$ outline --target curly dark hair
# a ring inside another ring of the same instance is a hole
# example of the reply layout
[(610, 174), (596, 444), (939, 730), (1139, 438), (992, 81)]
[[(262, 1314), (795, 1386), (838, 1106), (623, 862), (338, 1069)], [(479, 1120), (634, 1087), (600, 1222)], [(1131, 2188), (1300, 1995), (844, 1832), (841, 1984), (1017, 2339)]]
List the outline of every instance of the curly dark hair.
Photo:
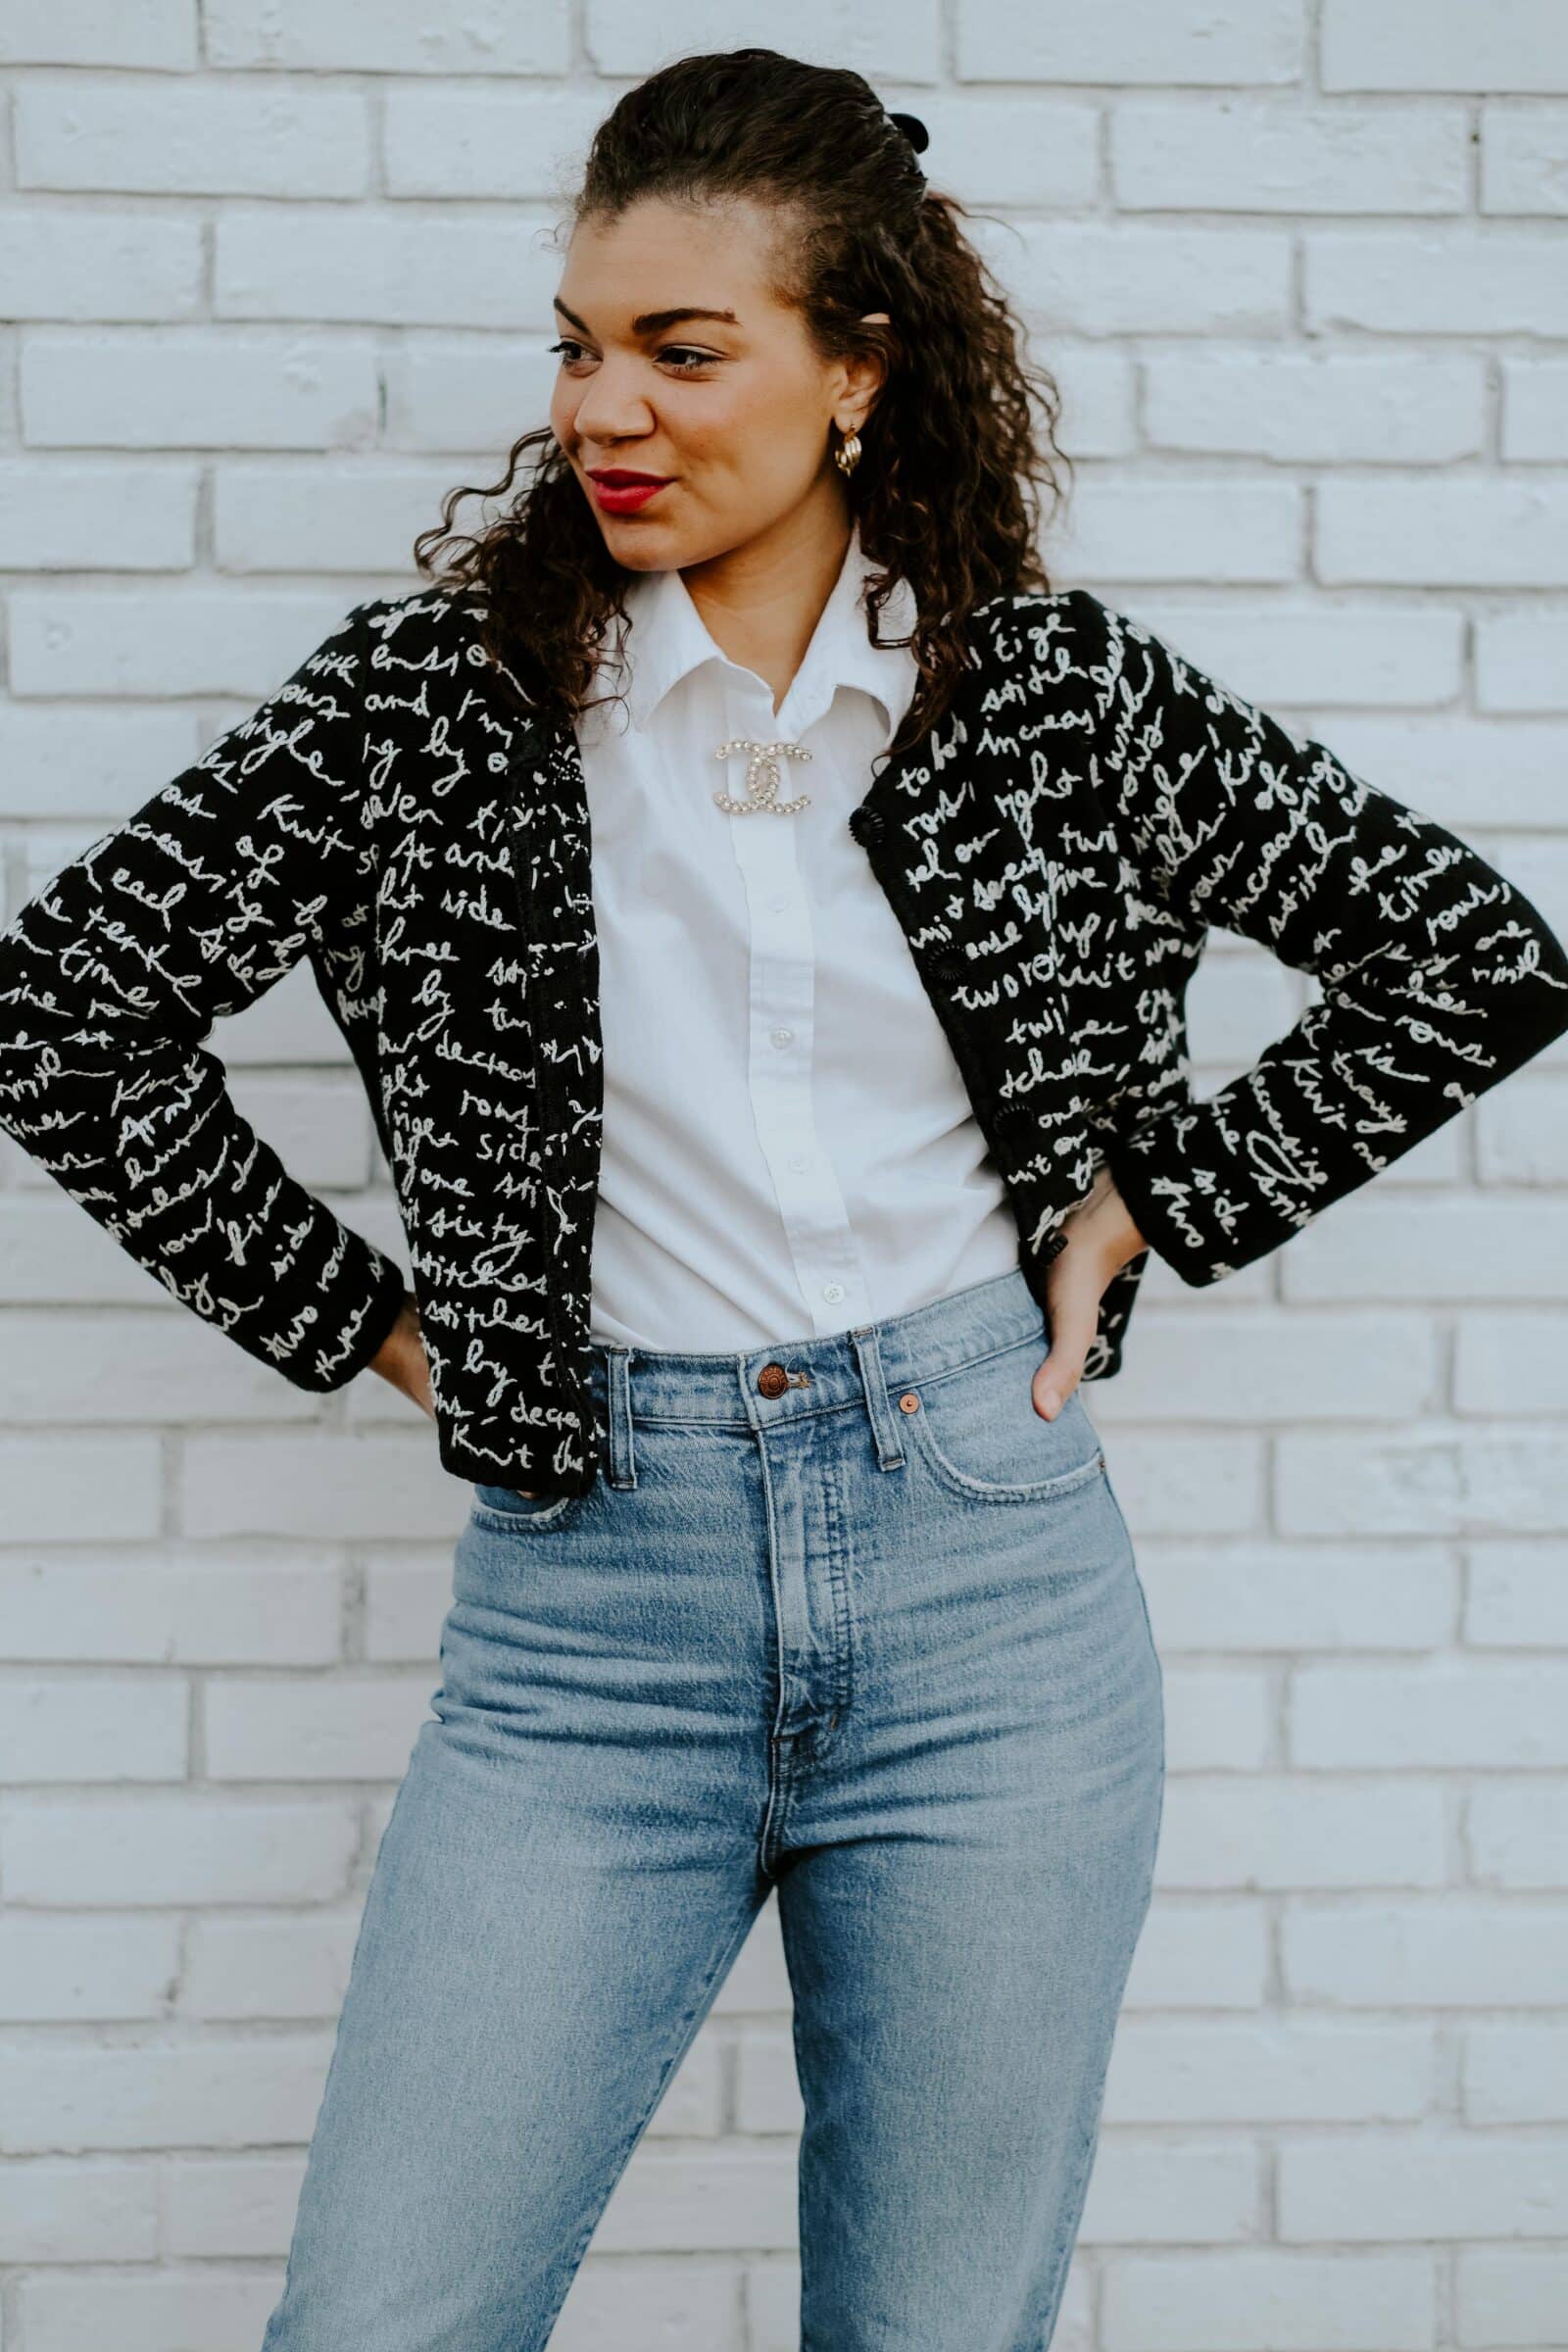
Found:
[[(917, 739), (950, 706), (965, 662), (965, 616), (992, 598), (1051, 586), (1036, 551), (1042, 487), (1060, 499), (1059, 396), (1054, 377), (1023, 363), (1020, 330), (1004, 292), (958, 224), (967, 208), (928, 186), (912, 143), (860, 74), (752, 47), (680, 58), (623, 95), (595, 131), (569, 222), (612, 223), (638, 200), (760, 201), (786, 208), (774, 258), (776, 299), (798, 308), (824, 362), (880, 350), (887, 370), (847, 491), (872, 573), (866, 592), (871, 641), (910, 645), (920, 673), (914, 698), (887, 756)], [(503, 480), (449, 492), (440, 522), (415, 540), (416, 564), (436, 586), (477, 595), (483, 647), (527, 706), (574, 715), (587, 708), (601, 653), (632, 573), (613, 560), (551, 426), (526, 432), (512, 447)], [(499, 516), (475, 534), (453, 533), (452, 514), (460, 499), (510, 494), (521, 456), (537, 451), (530, 478)], [(909, 639), (882, 640), (879, 612), (899, 578), (909, 580), (918, 619)], [(450, 543), (457, 549), (437, 570), (433, 554)], [(1042, 412), (1041, 438), (1032, 430), (1032, 404)], [(861, 319), (886, 310), (892, 325)]]

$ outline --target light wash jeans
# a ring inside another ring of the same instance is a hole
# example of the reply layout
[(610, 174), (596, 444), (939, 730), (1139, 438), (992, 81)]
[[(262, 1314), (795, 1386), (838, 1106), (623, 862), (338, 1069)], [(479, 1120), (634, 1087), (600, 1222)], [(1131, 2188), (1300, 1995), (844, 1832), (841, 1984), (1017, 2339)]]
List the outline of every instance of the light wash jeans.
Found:
[[(303, 2185), (286, 2278), (263, 2352), (535, 2352), (543, 2346), (605, 2205), (769, 1891), (777, 1890), (805, 2120), (799, 2165), (803, 2352), (1042, 2352), (1052, 2336), (1096, 2148), (1112, 2033), (1150, 1898), (1164, 1788), (1163, 1685), (1127, 1529), (1080, 1390), (1052, 1423), (1033, 1411), (1030, 1381), (1045, 1352), (1042, 1313), (1016, 1271), (858, 1330), (729, 1354), (593, 1350), (602, 1473), (587, 1496), (530, 1500), (481, 1485), (459, 1543), (436, 1690), (381, 1841)], [(783, 2216), (758, 2212), (756, 2243), (776, 2246)]]

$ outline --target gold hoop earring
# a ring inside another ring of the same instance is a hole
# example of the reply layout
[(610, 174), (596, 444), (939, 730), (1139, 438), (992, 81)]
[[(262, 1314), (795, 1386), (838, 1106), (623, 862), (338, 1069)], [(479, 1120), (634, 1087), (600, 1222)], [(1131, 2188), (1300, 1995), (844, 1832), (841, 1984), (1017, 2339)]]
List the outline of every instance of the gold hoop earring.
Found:
[(833, 452), (834, 460), (842, 472), (847, 477), (852, 474), (861, 455), (861, 445), (858, 431), (853, 430), (843, 438)]

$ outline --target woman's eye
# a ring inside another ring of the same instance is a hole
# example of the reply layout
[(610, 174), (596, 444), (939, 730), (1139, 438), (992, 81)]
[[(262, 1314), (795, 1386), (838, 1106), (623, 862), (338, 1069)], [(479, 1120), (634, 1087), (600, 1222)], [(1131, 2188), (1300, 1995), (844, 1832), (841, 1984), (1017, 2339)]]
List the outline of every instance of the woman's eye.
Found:
[[(675, 365), (677, 372), (694, 372), (697, 368), (716, 363), (716, 356), (692, 347), (666, 346), (660, 352), (659, 357)], [(562, 354), (564, 364), (570, 365), (584, 353), (581, 344), (573, 339), (566, 338), (550, 345), (550, 352)]]

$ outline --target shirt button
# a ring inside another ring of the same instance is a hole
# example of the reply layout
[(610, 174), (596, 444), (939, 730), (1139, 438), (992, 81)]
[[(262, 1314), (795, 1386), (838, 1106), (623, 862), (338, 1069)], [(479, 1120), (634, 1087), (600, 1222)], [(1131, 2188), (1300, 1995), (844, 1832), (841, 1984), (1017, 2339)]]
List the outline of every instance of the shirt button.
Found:
[(785, 910), (789, 903), (785, 896), (775, 896), (770, 902), (771, 910), (781, 912)]
[(793, 1172), (804, 1172), (808, 1164), (808, 1156), (804, 1153), (796, 1153), (791, 1156), (788, 1164)]
[(795, 1032), (787, 1027), (782, 1027), (771, 1031), (771, 1042), (775, 1048), (781, 1050), (787, 1048), (793, 1041)]
[(845, 1287), (837, 1282), (831, 1282), (823, 1287), (822, 1295), (824, 1299), (829, 1302), (837, 1302), (845, 1297)]

